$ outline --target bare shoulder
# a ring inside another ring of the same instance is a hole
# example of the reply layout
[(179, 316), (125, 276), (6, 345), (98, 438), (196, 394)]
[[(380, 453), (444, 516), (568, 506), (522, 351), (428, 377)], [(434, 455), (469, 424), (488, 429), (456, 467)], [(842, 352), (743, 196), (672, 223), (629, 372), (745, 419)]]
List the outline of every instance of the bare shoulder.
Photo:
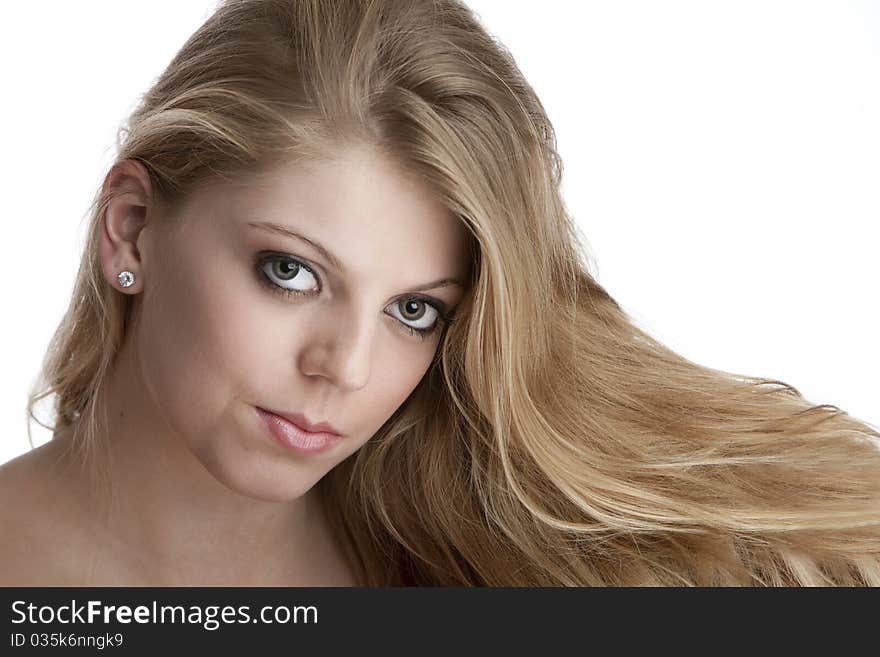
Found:
[(63, 500), (59, 500), (59, 489), (53, 485), (50, 470), (46, 467), (56, 449), (48, 443), (0, 465), (0, 535), (4, 536), (0, 544), (0, 586), (62, 586), (71, 584), (70, 557), (64, 550), (65, 535), (69, 535), (69, 518), (65, 517)]

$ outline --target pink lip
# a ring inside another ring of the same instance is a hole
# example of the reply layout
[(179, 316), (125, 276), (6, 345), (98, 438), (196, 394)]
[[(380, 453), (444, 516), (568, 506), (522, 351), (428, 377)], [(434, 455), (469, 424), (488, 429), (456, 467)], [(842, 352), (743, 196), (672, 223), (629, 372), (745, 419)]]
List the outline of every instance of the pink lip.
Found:
[(297, 413), (288, 413), (271, 409), (261, 409), (280, 417), (281, 417), (298, 426), (301, 430), (313, 433), (330, 433), (341, 437), (341, 432), (335, 429), (333, 426), (326, 422), (311, 423), (303, 414)]
[(284, 416), (256, 407), (258, 414), (262, 419), (270, 434), (279, 444), (298, 453), (309, 455), (324, 452), (336, 444), (342, 438), (339, 434), (325, 431), (315, 432), (305, 430)]

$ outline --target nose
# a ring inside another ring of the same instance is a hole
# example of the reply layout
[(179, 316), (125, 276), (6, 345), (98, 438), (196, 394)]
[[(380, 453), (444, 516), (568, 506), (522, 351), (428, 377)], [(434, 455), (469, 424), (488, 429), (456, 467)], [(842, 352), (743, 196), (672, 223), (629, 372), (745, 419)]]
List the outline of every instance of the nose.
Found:
[(369, 379), (374, 339), (378, 324), (374, 314), (354, 311), (349, 313), (340, 312), (315, 328), (302, 345), (300, 356), (300, 369), (305, 375), (325, 377), (338, 387), (347, 390), (356, 390), (364, 387)]

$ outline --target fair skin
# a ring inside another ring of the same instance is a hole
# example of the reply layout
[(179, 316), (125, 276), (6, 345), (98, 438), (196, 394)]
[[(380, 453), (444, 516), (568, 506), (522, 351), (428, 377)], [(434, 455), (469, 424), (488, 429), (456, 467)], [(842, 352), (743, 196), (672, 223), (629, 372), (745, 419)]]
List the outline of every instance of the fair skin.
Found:
[[(465, 284), (469, 271), (466, 229), (422, 184), (377, 150), (352, 146), (326, 162), (275, 167), (266, 177), (237, 184), (216, 182), (200, 189), (173, 219), (181, 228), (174, 234), (159, 220), (149, 176), (140, 163), (128, 161), (110, 171), (105, 185), (124, 192), (107, 207), (100, 256), (105, 281), (121, 294), (134, 295), (132, 326), (106, 385), (113, 503), (107, 525), (99, 520), (102, 500), (93, 498), (84, 473), (62, 457), (71, 431), (0, 468), (0, 497), (22, 503), (0, 512), (0, 526), (16, 528), (16, 538), (0, 549), (0, 584), (167, 585), (354, 585), (353, 571), (326, 522), (325, 512), (313, 486), (334, 467), (362, 447), (403, 403), (425, 374), (440, 342), (442, 329), (421, 339), (406, 328), (429, 328), (440, 315), (431, 305), (406, 303), (415, 294), (453, 311), (464, 295), (465, 287), (450, 285), (413, 293), (415, 287), (449, 277)], [(270, 439), (254, 406), (304, 414), (311, 422), (328, 421), (344, 435), (329, 452), (301, 457)], [(305, 242), (248, 224), (268, 221), (302, 234), (327, 248), (342, 269)], [(123, 289), (115, 277), (124, 269), (135, 273), (135, 285)], [(308, 294), (288, 297), (270, 289), (271, 283)], [(295, 270), (290, 257), (312, 268)]]

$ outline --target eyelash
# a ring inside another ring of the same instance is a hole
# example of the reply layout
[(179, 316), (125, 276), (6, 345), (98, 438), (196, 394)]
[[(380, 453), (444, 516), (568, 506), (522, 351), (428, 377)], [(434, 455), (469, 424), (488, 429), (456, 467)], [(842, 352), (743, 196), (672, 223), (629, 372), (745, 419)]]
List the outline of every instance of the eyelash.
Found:
[[(259, 280), (273, 292), (287, 298), (298, 296), (309, 296), (311, 293), (288, 289), (278, 285), (268, 278), (263, 270), (265, 264), (274, 260), (285, 260), (291, 262), (304, 269), (314, 276), (318, 282), (319, 287), (323, 287), (321, 278), (315, 269), (301, 260), (292, 256), (279, 254), (259, 254), (255, 259), (255, 266)], [(423, 329), (412, 327), (393, 317), (398, 325), (411, 336), (417, 336), (421, 341), (426, 339), (454, 321), (452, 313), (444, 313), (442, 308), (428, 298), (418, 295), (413, 295), (395, 302), (415, 300), (423, 302), (435, 309), (438, 314), (438, 319), (430, 329)]]

